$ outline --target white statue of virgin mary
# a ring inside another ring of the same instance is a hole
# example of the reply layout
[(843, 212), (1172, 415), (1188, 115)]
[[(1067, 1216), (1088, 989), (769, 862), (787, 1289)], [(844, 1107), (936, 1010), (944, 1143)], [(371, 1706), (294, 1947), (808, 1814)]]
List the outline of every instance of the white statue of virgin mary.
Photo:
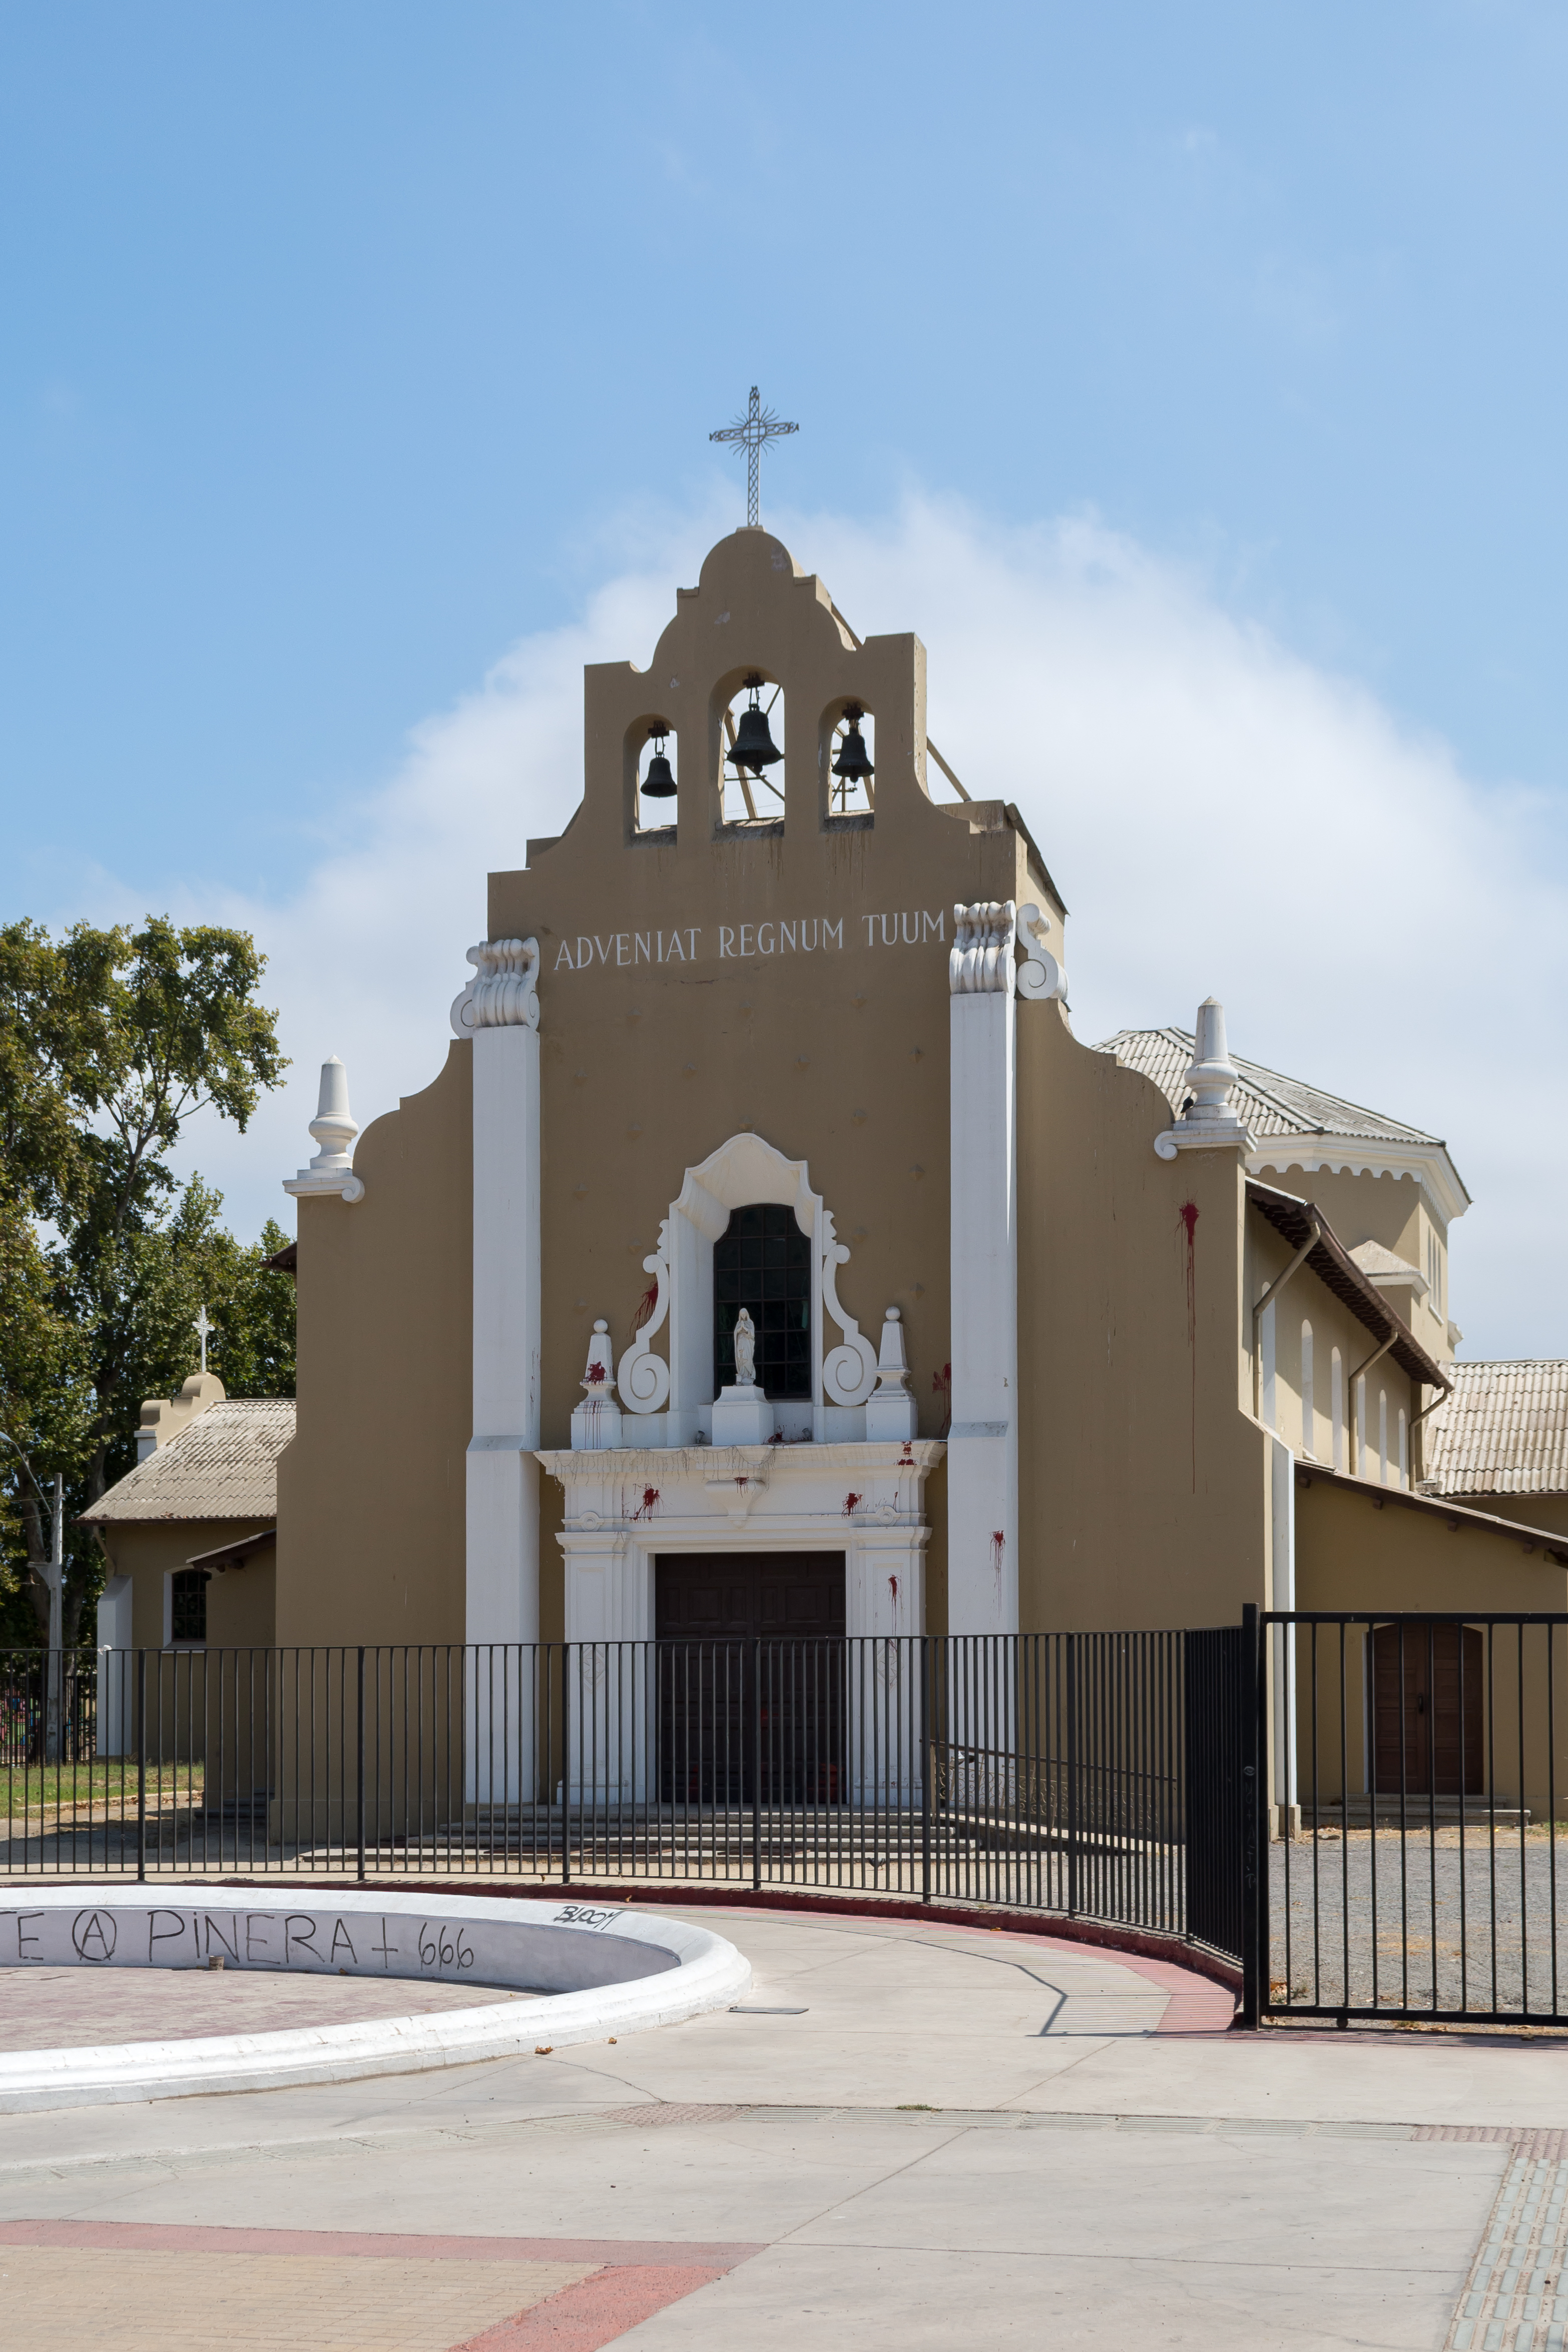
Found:
[(748, 1310), (743, 1307), (739, 1311), (733, 1337), (733, 1344), (737, 1385), (748, 1388), (755, 1385), (755, 1328)]

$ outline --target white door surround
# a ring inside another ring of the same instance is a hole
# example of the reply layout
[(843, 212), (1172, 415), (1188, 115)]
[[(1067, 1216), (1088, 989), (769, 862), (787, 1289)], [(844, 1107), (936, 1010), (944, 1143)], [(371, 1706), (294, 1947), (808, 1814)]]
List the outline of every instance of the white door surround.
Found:
[(931, 1532), (922, 1505), (925, 1481), (946, 1451), (939, 1440), (909, 1441), (540, 1452), (538, 1461), (564, 1487), (565, 1636), (569, 1642), (649, 1641), (655, 1636), (654, 1560), (660, 1551), (767, 1552), (816, 1549), (844, 1553), (846, 1572), (846, 1633), (851, 1637), (916, 1634), (925, 1630), (925, 1557)]

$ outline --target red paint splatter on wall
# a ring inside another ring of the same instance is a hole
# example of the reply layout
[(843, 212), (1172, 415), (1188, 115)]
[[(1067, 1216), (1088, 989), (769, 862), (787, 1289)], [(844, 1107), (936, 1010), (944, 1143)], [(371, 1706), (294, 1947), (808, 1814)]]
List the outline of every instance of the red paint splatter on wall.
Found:
[(1190, 1396), (1190, 1440), (1192, 1492), (1197, 1492), (1196, 1458), (1196, 1408), (1197, 1380), (1197, 1360), (1196, 1315), (1196, 1265), (1195, 1234), (1199, 1213), (1197, 1203), (1189, 1200), (1183, 1203), (1178, 1213), (1178, 1220), (1185, 1231), (1187, 1331), (1191, 1366)]
[(951, 1365), (948, 1361), (933, 1379), (933, 1391), (945, 1397), (946, 1401), (946, 1407), (942, 1423), (938, 1433), (939, 1438), (945, 1439), (948, 1436), (951, 1425)]
[(631, 1328), (633, 1335), (642, 1328), (651, 1317), (657, 1303), (659, 1286), (656, 1280), (645, 1292), (633, 1317)]
[(1005, 1530), (994, 1530), (990, 1538), (990, 1547), (993, 1570), (999, 1579), (1001, 1573), (1005, 1553)]
[(606, 1378), (604, 1367), (601, 1362), (594, 1361), (589, 1364), (586, 1376), (589, 1382), (601, 1385)]
[(651, 1486), (643, 1489), (641, 1506), (631, 1515), (634, 1520), (648, 1517), (660, 1502), (660, 1490)]
[(899, 1591), (898, 1581), (896, 1575), (889, 1575), (889, 1583), (892, 1601), (894, 1610), (896, 1610)]
[(843, 1508), (843, 1516), (852, 1516), (864, 1497), (860, 1493), (851, 1492), (846, 1495)]

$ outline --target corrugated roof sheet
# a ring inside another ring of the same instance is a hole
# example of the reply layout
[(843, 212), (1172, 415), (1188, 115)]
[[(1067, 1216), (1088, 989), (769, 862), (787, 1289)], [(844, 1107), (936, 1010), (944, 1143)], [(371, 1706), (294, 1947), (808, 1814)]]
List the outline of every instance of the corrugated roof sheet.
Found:
[(1455, 1362), (1450, 1368), (1454, 1391), (1427, 1421), (1426, 1484), (1447, 1495), (1555, 1493), (1568, 1491), (1568, 1360), (1513, 1360)]
[(277, 1457), (294, 1436), (296, 1407), (294, 1399), (228, 1400), (214, 1405), (107, 1491), (93, 1508), (81, 1516), (86, 1523), (220, 1518), (266, 1519), (277, 1517)]
[[(1231, 1097), (1238, 1113), (1255, 1135), (1314, 1134), (1446, 1148), (1440, 1139), (1231, 1055), (1240, 1076)], [(1195, 1047), (1193, 1034), (1174, 1027), (1121, 1032), (1095, 1048), (1113, 1055), (1159, 1086), (1176, 1118), (1187, 1093), (1184, 1077)]]

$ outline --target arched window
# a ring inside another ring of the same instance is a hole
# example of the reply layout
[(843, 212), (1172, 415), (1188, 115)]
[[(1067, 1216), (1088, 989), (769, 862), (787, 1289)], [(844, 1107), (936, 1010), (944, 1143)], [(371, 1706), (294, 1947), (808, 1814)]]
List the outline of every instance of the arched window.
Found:
[(1303, 1318), (1301, 1335), (1301, 1372), (1300, 1377), (1302, 1428), (1301, 1449), (1304, 1455), (1315, 1457), (1315, 1422), (1313, 1387), (1313, 1333), (1310, 1320)]
[(769, 1399), (800, 1400), (811, 1398), (810, 1244), (789, 1205), (765, 1203), (735, 1209), (725, 1233), (714, 1243), (715, 1391), (736, 1383), (733, 1337), (740, 1308), (748, 1308), (756, 1331), (756, 1382)]
[(1343, 1366), (1340, 1349), (1336, 1347), (1331, 1352), (1331, 1457), (1333, 1468), (1338, 1473), (1344, 1468), (1344, 1425)]

